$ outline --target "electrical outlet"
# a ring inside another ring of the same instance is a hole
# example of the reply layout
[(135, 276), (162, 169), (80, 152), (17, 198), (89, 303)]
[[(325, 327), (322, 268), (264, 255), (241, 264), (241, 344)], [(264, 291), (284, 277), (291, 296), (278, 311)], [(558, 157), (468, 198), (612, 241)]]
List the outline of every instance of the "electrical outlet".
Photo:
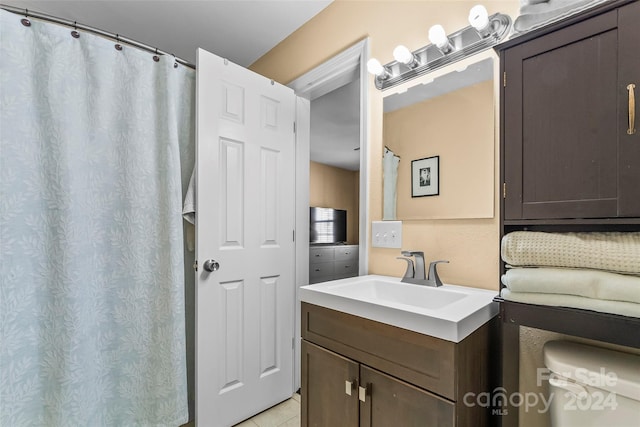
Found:
[(402, 221), (372, 221), (372, 247), (397, 248), (402, 248)]

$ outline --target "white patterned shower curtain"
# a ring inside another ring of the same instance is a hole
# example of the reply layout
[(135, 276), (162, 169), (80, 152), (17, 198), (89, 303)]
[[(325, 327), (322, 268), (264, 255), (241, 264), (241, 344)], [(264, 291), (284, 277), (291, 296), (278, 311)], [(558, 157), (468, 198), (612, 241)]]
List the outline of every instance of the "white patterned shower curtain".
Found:
[(400, 160), (399, 156), (395, 155), (393, 151), (385, 147), (385, 150), (383, 158), (383, 220), (396, 220), (397, 188), (397, 184), (398, 168)]
[(71, 37), (69, 28), (33, 20), (30, 27), (23, 26), (17, 14), (0, 10), (0, 426), (176, 426), (188, 421), (186, 372), (183, 229), (181, 214), (183, 180), (188, 179), (193, 163), (193, 105), (195, 72), (182, 66), (174, 67), (174, 59), (163, 55), (157, 63), (149, 53), (130, 47), (117, 51), (113, 41), (83, 32), (78, 39)]

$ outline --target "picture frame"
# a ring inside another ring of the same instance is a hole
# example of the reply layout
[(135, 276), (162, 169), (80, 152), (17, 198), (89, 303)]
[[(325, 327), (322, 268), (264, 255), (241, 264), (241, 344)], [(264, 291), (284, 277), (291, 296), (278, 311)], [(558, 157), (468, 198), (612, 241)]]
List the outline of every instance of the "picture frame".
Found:
[(412, 197), (417, 197), (434, 196), (439, 195), (439, 156), (434, 156), (430, 157), (411, 161), (411, 191)]

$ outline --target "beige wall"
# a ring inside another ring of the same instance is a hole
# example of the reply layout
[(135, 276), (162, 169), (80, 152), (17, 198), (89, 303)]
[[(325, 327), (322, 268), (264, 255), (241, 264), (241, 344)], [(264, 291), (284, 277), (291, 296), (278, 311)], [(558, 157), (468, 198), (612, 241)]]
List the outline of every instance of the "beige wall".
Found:
[[(492, 79), (469, 86), (384, 114), (384, 144), (401, 157), (398, 170), (397, 218), (401, 220), (415, 219), (490, 218), (494, 218), (494, 159), (495, 155), (494, 132), (494, 87)], [(439, 196), (412, 197), (412, 161), (439, 155)]]
[(359, 225), (359, 172), (342, 169), (314, 162), (310, 162), (310, 205), (317, 207), (324, 207), (347, 210), (347, 244), (359, 244), (359, 237), (358, 233)]
[[(477, 1), (374, 1), (336, 0), (331, 5), (254, 64), (250, 69), (285, 84), (302, 75), (364, 38), (369, 37), (370, 56), (378, 58), (383, 64), (393, 60), (392, 51), (397, 44), (405, 44), (411, 51), (428, 44), (427, 33), (430, 26), (440, 22), (449, 33), (467, 25), (468, 11)], [(439, 272), (445, 282), (498, 290), (499, 286), (499, 257), (498, 180), (494, 192), (496, 216), (489, 219), (463, 219), (407, 221), (403, 222), (403, 248), (423, 250), (428, 259), (448, 259), (452, 263), (439, 266)], [(380, 220), (382, 216), (382, 178), (381, 161), (383, 150), (383, 92), (376, 89), (370, 77), (369, 84), (369, 114), (368, 121), (370, 177), (369, 212), (371, 221)], [(527, 328), (521, 328), (521, 392), (540, 392), (535, 386), (536, 368), (542, 366), (542, 345), (549, 339), (563, 338), (576, 339)], [(405, 265), (394, 258), (400, 253), (398, 249), (370, 248), (369, 273), (402, 276)], [(490, 14), (498, 12), (508, 13), (514, 19), (518, 14), (519, 0), (483, 1)], [(548, 417), (535, 411), (521, 413), (519, 425), (523, 427), (544, 427), (548, 425)], [(496, 177), (499, 154), (496, 147)], [(458, 170), (459, 176), (465, 176), (466, 170)]]
[[(413, 50), (428, 44), (427, 32), (430, 26), (440, 22), (450, 33), (466, 26), (469, 10), (476, 1), (371, 1), (335, 0), (332, 4), (251, 66), (252, 70), (285, 84), (304, 74), (360, 40), (369, 36), (370, 55), (385, 63), (393, 60), (392, 51), (396, 45), (403, 44)], [(499, 223), (497, 216), (489, 219), (410, 221), (403, 224), (403, 248), (423, 250), (429, 260), (448, 259), (451, 264), (441, 265), (440, 275), (445, 282), (498, 290)], [(382, 216), (382, 177), (381, 162), (383, 146), (382, 92), (375, 89), (372, 77), (369, 81), (369, 153), (370, 171), (369, 214), (371, 220), (380, 220)], [(369, 273), (398, 276), (403, 274), (403, 264), (394, 258), (400, 253), (398, 249), (370, 248)], [(484, 2), (490, 14), (501, 11), (515, 17), (519, 6), (519, 0)], [(466, 170), (452, 171), (464, 177)]]

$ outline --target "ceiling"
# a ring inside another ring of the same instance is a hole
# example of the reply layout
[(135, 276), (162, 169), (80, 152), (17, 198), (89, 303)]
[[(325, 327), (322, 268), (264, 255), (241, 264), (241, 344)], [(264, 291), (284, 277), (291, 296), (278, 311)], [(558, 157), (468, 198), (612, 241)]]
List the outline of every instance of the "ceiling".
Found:
[(348, 170), (355, 171), (360, 170), (360, 79), (356, 77), (348, 83), (311, 101), (310, 108), (311, 117), (310, 148), (310, 157), (312, 161)]
[(494, 76), (493, 66), (494, 68), (493, 60), (489, 58), (470, 65), (463, 69), (457, 69), (441, 76), (431, 81), (415, 85), (403, 92), (396, 93), (385, 97), (383, 102), (384, 106), (384, 113), (390, 112), (451, 92), (485, 81), (493, 80)]
[(196, 63), (196, 49), (200, 47), (244, 67), (249, 66), (330, 4), (332, 0), (232, 0), (166, 1), (148, 0), (128, 1), (118, 0), (106, 1), (96, 0), (70, 1), (42, 0), (38, 1), (0, 0), (5, 5), (29, 9), (89, 26), (134, 40), (172, 54), (192, 64)]

